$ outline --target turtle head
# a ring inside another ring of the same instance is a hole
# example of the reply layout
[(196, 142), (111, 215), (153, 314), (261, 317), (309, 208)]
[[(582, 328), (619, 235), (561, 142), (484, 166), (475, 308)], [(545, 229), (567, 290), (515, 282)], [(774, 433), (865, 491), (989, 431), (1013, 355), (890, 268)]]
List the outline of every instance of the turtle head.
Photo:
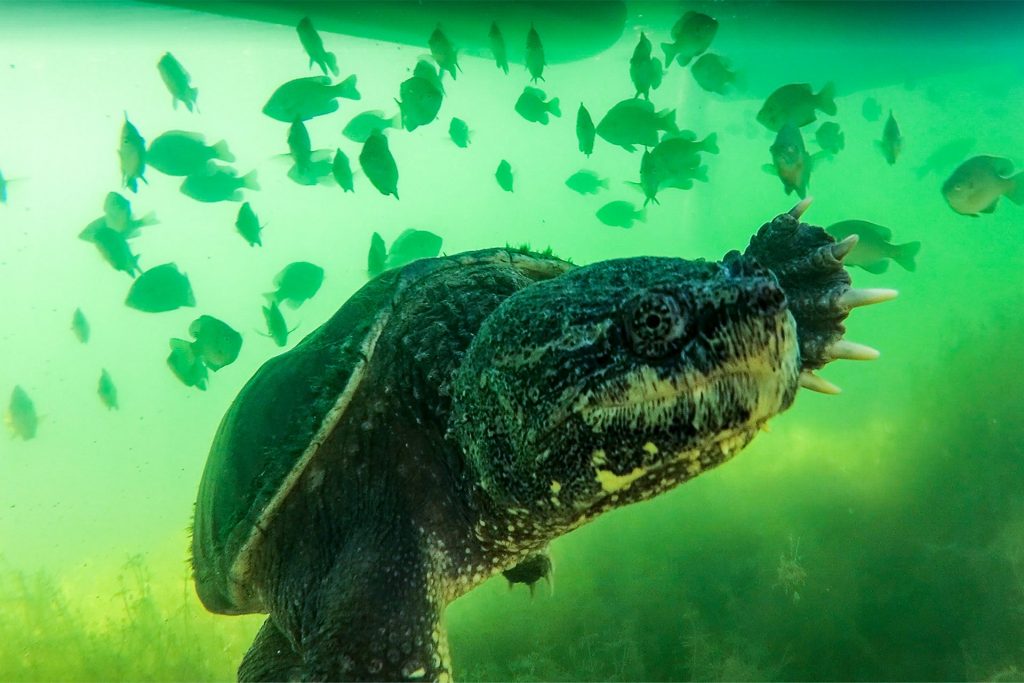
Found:
[(500, 510), (522, 515), (524, 525), (545, 521), (564, 531), (602, 511), (660, 493), (728, 459), (749, 442), (763, 423), (792, 404), (801, 369), (797, 330), (784, 292), (774, 275), (753, 257), (732, 251), (721, 263), (648, 257), (604, 261), (531, 285), (505, 300), (484, 323), (467, 352), (454, 385), (455, 408), (451, 431), (472, 464), (483, 492)]
[(733, 250), (718, 263), (647, 257), (601, 261), (528, 286), (508, 298), (487, 318), (466, 353), (453, 386), (454, 409), (450, 431), (474, 469), (483, 498), (510, 519), (501, 525), (511, 533), (498, 542), (515, 543), (515, 534), (552, 537), (608, 509), (657, 495), (725, 461), (744, 447), (770, 418), (790, 407), (799, 386), (830, 394), (839, 390), (812, 372), (836, 358), (869, 359), (878, 356), (875, 350), (843, 340), (844, 320), (852, 307), (893, 298), (894, 290), (853, 290), (841, 261), (856, 245), (856, 236), (837, 243), (822, 229), (798, 221), (807, 201), (759, 228), (744, 254)]

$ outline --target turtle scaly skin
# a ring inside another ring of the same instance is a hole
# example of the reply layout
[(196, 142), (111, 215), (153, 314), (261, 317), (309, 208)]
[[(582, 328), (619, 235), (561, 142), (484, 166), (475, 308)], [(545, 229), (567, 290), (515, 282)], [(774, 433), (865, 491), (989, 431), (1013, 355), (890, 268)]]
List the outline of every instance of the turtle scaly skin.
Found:
[(544, 255), (499, 248), (416, 262), (369, 282), (324, 325), (295, 348), (265, 364), (237, 397), (214, 441), (197, 502), (193, 551), (197, 590), (206, 607), (222, 613), (264, 612), (270, 615), (239, 668), (240, 680), (439, 680), (451, 677), (442, 614), (447, 604), (495, 574), (535, 580), (550, 567), (540, 559), (550, 541), (606, 511), (662, 493), (729, 459), (748, 443), (767, 420), (790, 407), (799, 386), (831, 390), (813, 371), (836, 357), (867, 358), (872, 350), (842, 341), (843, 320), (851, 307), (891, 297), (889, 290), (852, 290), (841, 261), (853, 243), (836, 243), (822, 229), (798, 222), (801, 206), (760, 228), (745, 253), (731, 252), (719, 263), (648, 257), (610, 260), (581, 267)]

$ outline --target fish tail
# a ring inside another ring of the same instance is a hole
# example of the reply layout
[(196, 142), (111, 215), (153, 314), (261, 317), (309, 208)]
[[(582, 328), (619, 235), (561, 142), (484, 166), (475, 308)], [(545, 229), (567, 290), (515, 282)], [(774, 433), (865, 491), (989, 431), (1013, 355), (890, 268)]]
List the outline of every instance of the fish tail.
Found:
[(598, 182), (598, 186), (604, 189), (608, 189), (609, 187), (609, 183), (608, 179), (603, 179)]
[(915, 259), (920, 249), (921, 242), (915, 241), (900, 245), (896, 245), (892, 256), (893, 260), (906, 270), (913, 273), (916, 269), (916, 264)]
[(335, 86), (335, 92), (337, 97), (341, 97), (353, 100), (360, 100), (361, 96), (357, 89), (357, 79), (355, 74), (353, 74)]
[(232, 152), (230, 151), (226, 140), (222, 140), (213, 145), (213, 149), (218, 159), (229, 163), (236, 161), (236, 159)]
[(159, 221), (156, 216), (155, 212), (150, 212), (138, 219), (137, 226), (139, 227), (157, 224)]
[(666, 68), (673, 62), (678, 52), (674, 43), (660, 43), (665, 57), (665, 62)]
[(819, 110), (829, 115), (836, 116), (837, 108), (834, 99), (836, 94), (834, 82), (828, 82), (816, 96), (816, 105)]
[(258, 182), (257, 171), (254, 170), (242, 177), (242, 186), (251, 190), (260, 190), (260, 186)]
[[(646, 223), (647, 210), (646, 207), (646, 201), (645, 206), (634, 213), (634, 218), (639, 221)], [(659, 203), (656, 199), (654, 203)]]
[(707, 135), (703, 142), (701, 143), (703, 151), (710, 153), (719, 154), (719, 148), (717, 144), (717, 133), (712, 133)]
[(551, 99), (547, 104), (547, 108), (549, 112), (553, 115), (557, 117), (561, 117), (561, 113), (559, 101), (559, 98), (556, 97)]
[(328, 68), (333, 76), (336, 77), (339, 75), (339, 72), (336, 55), (332, 52), (325, 52), (325, 61)]
[(1019, 205), (1024, 204), (1024, 172), (1021, 172), (1008, 179), (1011, 184), (1010, 189), (1006, 192), (1006, 196), (1013, 202)]
[(679, 131), (676, 121), (676, 109), (664, 110), (658, 113), (657, 116), (659, 122), (666, 126), (661, 129), (673, 133), (678, 133)]

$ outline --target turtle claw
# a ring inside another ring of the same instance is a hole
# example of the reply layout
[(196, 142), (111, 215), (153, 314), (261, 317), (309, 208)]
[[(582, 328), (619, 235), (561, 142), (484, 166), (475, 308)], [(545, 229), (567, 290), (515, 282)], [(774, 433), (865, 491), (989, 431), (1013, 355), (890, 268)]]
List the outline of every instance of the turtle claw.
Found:
[(898, 296), (898, 291), (893, 289), (879, 288), (872, 288), (858, 289), (850, 288), (841, 295), (836, 302), (840, 306), (844, 307), (847, 311), (856, 307), (879, 303), (893, 299)]
[(807, 197), (794, 206), (788, 213), (796, 219), (799, 220), (802, 215), (813, 201), (813, 197)]
[(878, 358), (880, 354), (878, 350), (868, 346), (840, 339), (827, 348), (827, 354), (833, 359), (862, 360), (873, 360)]
[(789, 309), (796, 323), (803, 372), (800, 381), (801, 386), (825, 393), (838, 393), (838, 388), (810, 372), (818, 369), (835, 359), (870, 360), (878, 357), (878, 350), (843, 340), (845, 329), (844, 321), (853, 308), (889, 300), (898, 294), (893, 289), (854, 289), (843, 261), (858, 243), (858, 236), (852, 235), (838, 242), (822, 228), (799, 221), (810, 202), (809, 197), (761, 227), (751, 240), (745, 253), (773, 273), (785, 294)]
[(841, 393), (840, 388), (810, 371), (805, 371), (800, 372), (799, 379), (799, 385), (804, 388), (820, 393), (834, 395)]
[(832, 255), (836, 260), (841, 261), (851, 252), (858, 242), (859, 236), (853, 233), (841, 241), (832, 245), (831, 246)]

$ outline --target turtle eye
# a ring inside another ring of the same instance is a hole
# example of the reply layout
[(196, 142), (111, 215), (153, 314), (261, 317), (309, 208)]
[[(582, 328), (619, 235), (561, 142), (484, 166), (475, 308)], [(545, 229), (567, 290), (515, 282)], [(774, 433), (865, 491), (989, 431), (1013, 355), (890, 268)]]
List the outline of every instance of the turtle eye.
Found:
[(629, 339), (634, 351), (643, 356), (658, 358), (678, 351), (682, 345), (681, 341), (687, 328), (686, 320), (677, 301), (673, 297), (659, 293), (644, 293), (635, 299), (631, 306), (627, 308), (626, 322)]

